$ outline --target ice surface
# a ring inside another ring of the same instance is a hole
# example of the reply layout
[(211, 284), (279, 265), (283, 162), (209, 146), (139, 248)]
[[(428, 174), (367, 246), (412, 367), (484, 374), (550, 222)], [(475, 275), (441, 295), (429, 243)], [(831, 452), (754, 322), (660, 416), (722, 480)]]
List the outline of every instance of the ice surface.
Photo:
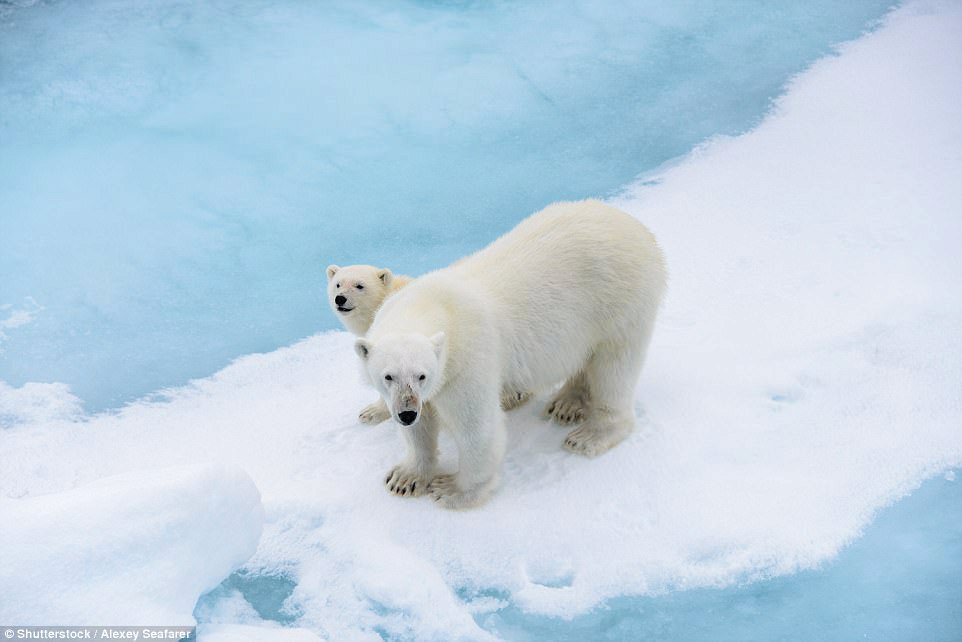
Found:
[(721, 589), (696, 589), (646, 597), (620, 597), (607, 601), (604, 606), (570, 620), (533, 615), (511, 605), (483, 617), (482, 626), (513, 642), (583, 642), (587, 640), (718, 642), (773, 641), (923, 640), (927, 642), (958, 642), (962, 622), (962, 485), (936, 477), (927, 481), (909, 497), (880, 512), (860, 538), (824, 567), (760, 582), (740, 584)]
[(337, 325), (323, 307), (323, 269), (327, 264), (374, 263), (417, 274), (448, 263), (550, 201), (608, 193), (716, 133), (739, 133), (756, 124), (788, 77), (830, 50), (831, 44), (857, 36), (885, 11), (892, 0), (688, 2), (585, 0), (542, 2), (292, 1), (88, 0), (81, 2), (44, 2), (0, 12), (0, 304), (23, 308), (31, 296), (44, 311), (0, 341), (0, 379), (17, 386), (29, 381), (68, 383), (90, 411), (112, 408), (154, 390), (208, 375), (242, 354), (270, 350)]
[[(495, 638), (479, 622), (503, 606), (557, 618), (572, 618), (609, 598), (724, 586), (816, 568), (854, 540), (878, 510), (916, 487), (923, 479), (962, 463), (962, 181), (962, 4), (921, 0), (896, 11), (881, 30), (852, 44), (796, 79), (771, 116), (748, 135), (714, 140), (663, 172), (642, 178), (615, 201), (654, 229), (665, 249), (672, 275), (669, 295), (638, 393), (639, 431), (599, 460), (585, 460), (560, 449), (564, 432), (537, 419), (541, 399), (510, 415), (508, 452), (501, 489), (487, 506), (464, 514), (441, 511), (428, 500), (398, 500), (384, 491), (380, 480), (403, 451), (395, 426), (358, 426), (355, 412), (374, 397), (359, 384), (350, 335), (323, 333), (278, 351), (244, 357), (216, 374), (111, 413), (75, 419), (55, 415), (0, 429), (0, 495), (19, 497), (62, 491), (106, 475), (160, 466), (211, 462), (241, 466), (259, 488), (267, 517), (262, 538), (243, 572), (297, 581), (284, 606), (296, 625), (331, 640)], [(244, 627), (262, 625), (240, 588), (203, 607), (216, 636), (233, 612)]]
[(263, 525), (263, 510), (257, 490), (246, 473), (233, 466), (194, 465), (158, 468), (108, 477), (58, 493), (20, 499), (0, 498), (0, 622), (21, 625), (102, 625), (106, 623), (138, 625), (192, 625), (192, 611), (199, 595), (217, 585), (230, 571), (244, 563), (256, 549)]

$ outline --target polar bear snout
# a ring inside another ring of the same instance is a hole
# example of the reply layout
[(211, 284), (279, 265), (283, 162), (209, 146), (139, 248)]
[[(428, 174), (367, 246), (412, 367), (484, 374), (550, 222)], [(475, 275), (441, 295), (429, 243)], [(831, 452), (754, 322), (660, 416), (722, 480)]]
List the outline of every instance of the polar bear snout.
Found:
[(406, 389), (399, 395), (395, 407), (395, 415), (398, 422), (404, 426), (410, 426), (417, 422), (420, 413), (421, 401), (411, 386), (405, 386)]
[[(440, 332), (430, 338), (419, 334), (394, 334), (374, 340), (362, 337), (355, 340), (355, 351), (364, 364), (364, 370), (369, 382), (375, 386), (390, 410), (391, 417), (400, 425), (410, 427), (419, 422), (424, 410), (424, 404), (429, 401), (443, 383), (443, 379), (438, 377), (440, 367), (439, 358), (444, 346), (444, 333)], [(376, 333), (376, 323), (372, 331)]]
[(335, 306), (337, 311), (343, 314), (347, 314), (355, 309), (356, 305), (351, 306), (346, 296), (342, 295), (337, 295), (334, 299)]

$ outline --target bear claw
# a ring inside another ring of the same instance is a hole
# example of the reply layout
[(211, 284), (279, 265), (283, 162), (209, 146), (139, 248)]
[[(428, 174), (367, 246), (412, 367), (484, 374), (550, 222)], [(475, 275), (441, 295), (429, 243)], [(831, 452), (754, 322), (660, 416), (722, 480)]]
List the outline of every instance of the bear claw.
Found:
[(399, 496), (408, 496), (415, 497), (425, 494), (424, 478), (414, 470), (399, 465), (393, 468), (388, 474), (385, 480), (385, 484), (389, 491)]
[(558, 396), (547, 405), (545, 411), (546, 418), (550, 418), (563, 425), (580, 422), (584, 420), (586, 416), (586, 405), (581, 394), (570, 394), (563, 396)]

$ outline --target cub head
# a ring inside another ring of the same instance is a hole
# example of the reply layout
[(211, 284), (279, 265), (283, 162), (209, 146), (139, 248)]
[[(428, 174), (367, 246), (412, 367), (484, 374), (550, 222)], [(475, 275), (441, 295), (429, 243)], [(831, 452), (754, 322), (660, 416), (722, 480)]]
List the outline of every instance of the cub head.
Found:
[(355, 348), (370, 382), (375, 386), (387, 405), (395, 421), (404, 426), (414, 426), (421, 417), (424, 402), (429, 399), (440, 386), (443, 373), (443, 361), (446, 337), (442, 331), (429, 338), (419, 334), (402, 334), (385, 336), (374, 343), (364, 338), (356, 339)]
[(377, 311), (388, 294), (393, 277), (391, 270), (365, 265), (355, 265), (343, 267), (331, 265), (327, 267), (328, 291), (328, 301), (335, 314), (348, 330), (357, 335), (364, 335), (369, 328)]

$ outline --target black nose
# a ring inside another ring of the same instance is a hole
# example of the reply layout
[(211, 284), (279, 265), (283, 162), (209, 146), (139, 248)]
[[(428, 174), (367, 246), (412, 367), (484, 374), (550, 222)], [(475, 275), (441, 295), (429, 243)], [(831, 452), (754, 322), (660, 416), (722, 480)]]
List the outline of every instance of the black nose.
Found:
[(346, 302), (346, 297), (342, 295), (338, 295), (335, 297), (335, 301), (336, 305), (341, 306)]
[(402, 424), (406, 426), (413, 424), (417, 417), (417, 411), (403, 411), (398, 414), (398, 417)]

